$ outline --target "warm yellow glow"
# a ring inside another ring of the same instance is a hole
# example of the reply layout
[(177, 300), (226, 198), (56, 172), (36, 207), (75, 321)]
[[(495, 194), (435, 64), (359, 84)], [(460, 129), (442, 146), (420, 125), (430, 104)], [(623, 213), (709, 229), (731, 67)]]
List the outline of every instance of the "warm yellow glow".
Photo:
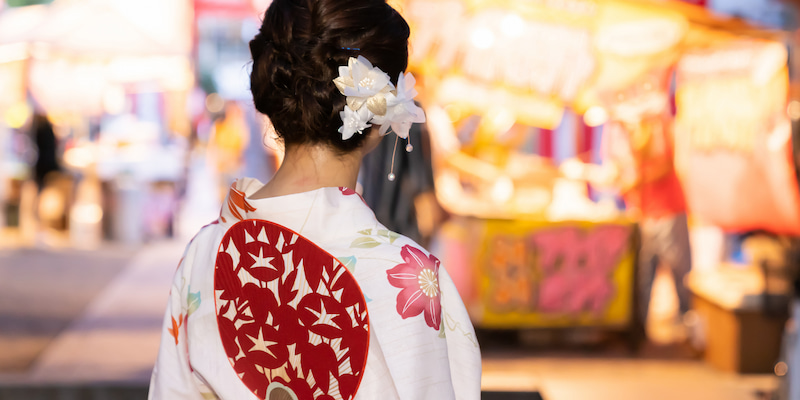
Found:
[(125, 93), (122, 87), (116, 85), (106, 88), (103, 99), (103, 104), (105, 111), (109, 114), (115, 115), (120, 113), (124, 111), (125, 105)]
[(38, 60), (42, 61), (46, 61), (50, 60), (53, 54), (53, 50), (49, 44), (41, 42), (34, 42), (29, 49), (32, 57)]
[[(677, 87), (676, 94), (677, 114), (676, 125), (681, 127), (679, 134), (688, 141), (693, 149), (714, 150), (723, 148), (744, 153), (752, 153), (760, 135), (776, 128), (777, 116), (791, 115), (795, 106), (787, 105), (785, 100), (789, 89), (788, 68), (784, 65), (776, 71), (768, 60), (762, 60), (762, 56), (768, 59), (775, 48), (770, 41), (740, 40), (719, 49), (695, 52), (683, 56), (677, 67)], [(763, 74), (773, 68), (771, 79), (764, 83)]]
[(677, 18), (670, 18), (666, 16), (654, 16), (649, 18), (644, 16), (639, 20), (626, 22), (608, 23), (599, 28), (595, 34), (595, 45), (604, 53), (612, 54), (629, 57), (654, 54), (676, 46), (684, 36), (687, 27), (684, 20)]
[(495, 40), (495, 36), (493, 32), (487, 28), (483, 27), (477, 29), (472, 33), (471, 37), (471, 41), (473, 45), (477, 48), (482, 49), (487, 49), (493, 46)]
[(75, 221), (82, 223), (90, 224), (94, 224), (98, 223), (102, 220), (103, 214), (103, 210), (98, 204), (90, 203), (88, 204), (79, 204), (75, 206), (72, 212), (74, 217)]
[(795, 100), (791, 100), (793, 101), (790, 101), (787, 107), (787, 115), (793, 120), (800, 120), (800, 101)]
[(107, 64), (107, 75), (109, 80), (115, 82), (125, 82), (158, 81), (160, 85), (171, 91), (184, 90), (192, 86), (193, 76), (191, 64), (185, 57), (177, 56), (153, 56), (149, 57), (118, 57)]
[(763, 49), (760, 53), (757, 58), (751, 61), (753, 66), (751, 72), (751, 76), (755, 84), (759, 86), (764, 86), (768, 85), (775, 74), (780, 72), (786, 65), (788, 57), (788, 51), (783, 43), (772, 42), (765, 45)]
[(463, 112), (462, 112), (461, 108), (456, 105), (451, 104), (444, 107), (444, 109), (446, 112), (451, 122), (456, 122), (460, 120), (463, 116)]
[(515, 14), (510, 14), (503, 19), (503, 24), (501, 28), (503, 33), (507, 36), (513, 38), (521, 36), (523, 32), (524, 28), (524, 21), (519, 15)]
[(22, 127), (30, 116), (32, 112), (30, 107), (27, 103), (22, 102), (15, 104), (7, 109), (3, 116), (5, 122), (10, 128), (18, 129)]
[(484, 115), (489, 109), (501, 107), (513, 114), (516, 122), (548, 129), (555, 129), (559, 124), (563, 114), (563, 104), (549, 97), (523, 94), (500, 87), (490, 85), (460, 77), (450, 77), (443, 80), (436, 88), (435, 99), (439, 104), (457, 105), (463, 115), (475, 114)]
[(585, 124), (591, 127), (595, 127), (603, 124), (608, 121), (609, 116), (607, 111), (603, 107), (597, 106), (593, 106), (588, 109), (584, 115), (584, 120)]
[(213, 113), (218, 113), (222, 111), (224, 107), (224, 101), (219, 94), (215, 93), (211, 93), (206, 97), (205, 101), (205, 105), (208, 112)]
[(39, 197), (39, 207), (38, 209), (39, 217), (44, 220), (54, 220), (60, 217), (64, 211), (65, 203), (63, 196), (55, 189), (51, 187), (46, 187), (41, 193)]
[[(630, 86), (634, 78), (672, 64), (689, 29), (688, 19), (677, 12), (632, 1), (571, 0), (567, 1), (471, 0), (406, 0), (407, 16), (413, 32), (411, 66), (436, 79), (429, 84), (436, 90), (454, 78), (465, 78), (474, 86), (481, 84), (498, 91), (505, 90), (519, 97), (539, 97), (539, 103), (550, 103), (559, 108), (566, 105), (581, 111), (592, 105), (605, 101), (605, 95)], [(540, 120), (542, 115), (553, 115), (557, 122), (561, 114), (532, 107), (502, 104), (514, 110), (515, 114), (528, 115)], [(484, 97), (474, 91), (451, 103), (485, 103)], [(484, 114), (470, 109), (465, 107), (466, 113)], [(535, 121), (534, 126), (543, 127), (543, 122)], [(533, 42), (535, 50), (526, 52)]]
[(66, 164), (72, 167), (81, 169), (90, 166), (94, 161), (94, 156), (91, 150), (85, 147), (75, 147), (65, 151), (64, 156), (64, 160)]
[(559, 169), (564, 176), (569, 179), (576, 180), (582, 179), (584, 175), (586, 170), (583, 162), (575, 158), (571, 158), (564, 161), (559, 167)]
[(515, 124), (515, 115), (506, 108), (496, 107), (488, 111), (486, 116), (490, 123), (489, 128), (494, 133), (500, 135), (505, 133)]
[(0, 63), (12, 62), (26, 59), (28, 55), (27, 44), (23, 43), (16, 43), (12, 44), (0, 45)]
[(508, 176), (502, 176), (497, 178), (492, 187), (491, 192), (491, 197), (492, 201), (498, 204), (503, 204), (509, 201), (513, 197), (514, 191), (514, 186), (513, 182)]

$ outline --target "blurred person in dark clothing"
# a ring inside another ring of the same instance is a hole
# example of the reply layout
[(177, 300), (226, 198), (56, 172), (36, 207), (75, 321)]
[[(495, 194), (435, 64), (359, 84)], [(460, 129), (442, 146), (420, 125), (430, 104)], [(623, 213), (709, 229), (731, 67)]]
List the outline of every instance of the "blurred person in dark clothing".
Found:
[(54, 133), (52, 124), (46, 115), (37, 112), (32, 116), (31, 127), (31, 133), (32, 139), (37, 148), (37, 153), (36, 160), (34, 164), (34, 178), (38, 188), (41, 193), (45, 183), (46, 176), (50, 173), (61, 169), (58, 160), (57, 155), (58, 141)]
[[(431, 157), (430, 140), (426, 125), (413, 123), (407, 144), (399, 141), (396, 150), (394, 137), (384, 138), (375, 150), (367, 155), (363, 161), (363, 173), (360, 180), (363, 185), (363, 198), (375, 212), (377, 218), (389, 229), (403, 234), (424, 245), (429, 245), (432, 233), (432, 228), (438, 221), (428, 221), (438, 216), (443, 216), (444, 212), (435, 201)], [(395, 174), (395, 181), (386, 180), (389, 173)], [(394, 158), (394, 170), (390, 169)]]

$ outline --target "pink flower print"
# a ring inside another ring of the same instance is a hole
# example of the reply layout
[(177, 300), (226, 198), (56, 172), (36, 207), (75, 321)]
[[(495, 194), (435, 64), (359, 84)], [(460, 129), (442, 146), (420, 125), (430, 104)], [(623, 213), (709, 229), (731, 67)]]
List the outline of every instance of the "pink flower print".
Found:
[(438, 278), (438, 273), (440, 261), (432, 255), (427, 256), (419, 249), (406, 245), (401, 249), (401, 256), (405, 263), (400, 264), (387, 271), (388, 281), (392, 286), (402, 289), (397, 297), (397, 311), (404, 319), (416, 316), (424, 312), (424, 317), (428, 326), (438, 330), (441, 322), (440, 292)]

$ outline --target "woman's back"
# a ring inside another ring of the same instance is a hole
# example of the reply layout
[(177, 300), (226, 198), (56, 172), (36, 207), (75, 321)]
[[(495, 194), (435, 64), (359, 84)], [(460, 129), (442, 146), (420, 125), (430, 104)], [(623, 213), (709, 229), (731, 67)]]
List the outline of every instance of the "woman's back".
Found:
[(150, 398), (269, 398), (267, 389), (292, 393), (299, 398), (354, 398), (416, 399), (479, 398), (480, 388), (480, 357), (475, 336), (452, 281), (436, 259), (407, 238), (384, 229), (358, 195), (348, 189), (328, 188), (286, 196), (254, 200), (246, 198), (263, 185), (247, 178), (233, 188), (218, 220), (204, 228), (188, 247), (174, 280), (165, 322), (170, 335), (164, 335)]
[(415, 78), (406, 71), (409, 28), (400, 15), (382, 0), (273, 0), (258, 34), (250, 43), (253, 62), (251, 89), (256, 109), (267, 116), (286, 151), (282, 165), (267, 184), (243, 178), (231, 188), (218, 220), (202, 229), (187, 248), (174, 279), (165, 319), (158, 361), (151, 382), (150, 399), (450, 399), (478, 399), (480, 395), (480, 353), (470, 321), (454, 285), (439, 261), (411, 240), (386, 229), (354, 190), (362, 159), (389, 131), (406, 140), (412, 123), (425, 122), (424, 112), (413, 103)]

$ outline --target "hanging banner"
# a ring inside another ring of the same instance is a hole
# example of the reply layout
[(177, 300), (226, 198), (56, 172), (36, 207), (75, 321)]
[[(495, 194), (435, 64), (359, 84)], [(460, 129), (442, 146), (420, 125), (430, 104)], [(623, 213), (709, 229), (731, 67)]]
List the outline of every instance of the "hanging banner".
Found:
[[(668, 10), (659, 10), (624, 1), (602, 0), (568, 0), (556, 2), (535, 1), (439, 0), (409, 0), (403, 10), (412, 27), (411, 64), (426, 77), (426, 86), (433, 86), (433, 100), (443, 104), (456, 102), (468, 112), (480, 113), (485, 107), (486, 95), (463, 96), (463, 93), (488, 93), (492, 98), (508, 99), (497, 106), (508, 107), (520, 118), (540, 127), (553, 129), (560, 122), (561, 114), (550, 111), (569, 106), (581, 113), (590, 106), (599, 104), (597, 93), (628, 85), (656, 65), (668, 65), (676, 59), (678, 47), (687, 30), (688, 24), (684, 17)], [(551, 105), (537, 108), (516, 106), (522, 97), (530, 102)]]
[(736, 231), (763, 229), (779, 233), (800, 234), (800, 196), (792, 158), (791, 128), (786, 112), (788, 89), (787, 51), (781, 43), (768, 41), (739, 39), (713, 48), (695, 50), (682, 57), (677, 67), (676, 116), (676, 163), (691, 213), (705, 222)]

